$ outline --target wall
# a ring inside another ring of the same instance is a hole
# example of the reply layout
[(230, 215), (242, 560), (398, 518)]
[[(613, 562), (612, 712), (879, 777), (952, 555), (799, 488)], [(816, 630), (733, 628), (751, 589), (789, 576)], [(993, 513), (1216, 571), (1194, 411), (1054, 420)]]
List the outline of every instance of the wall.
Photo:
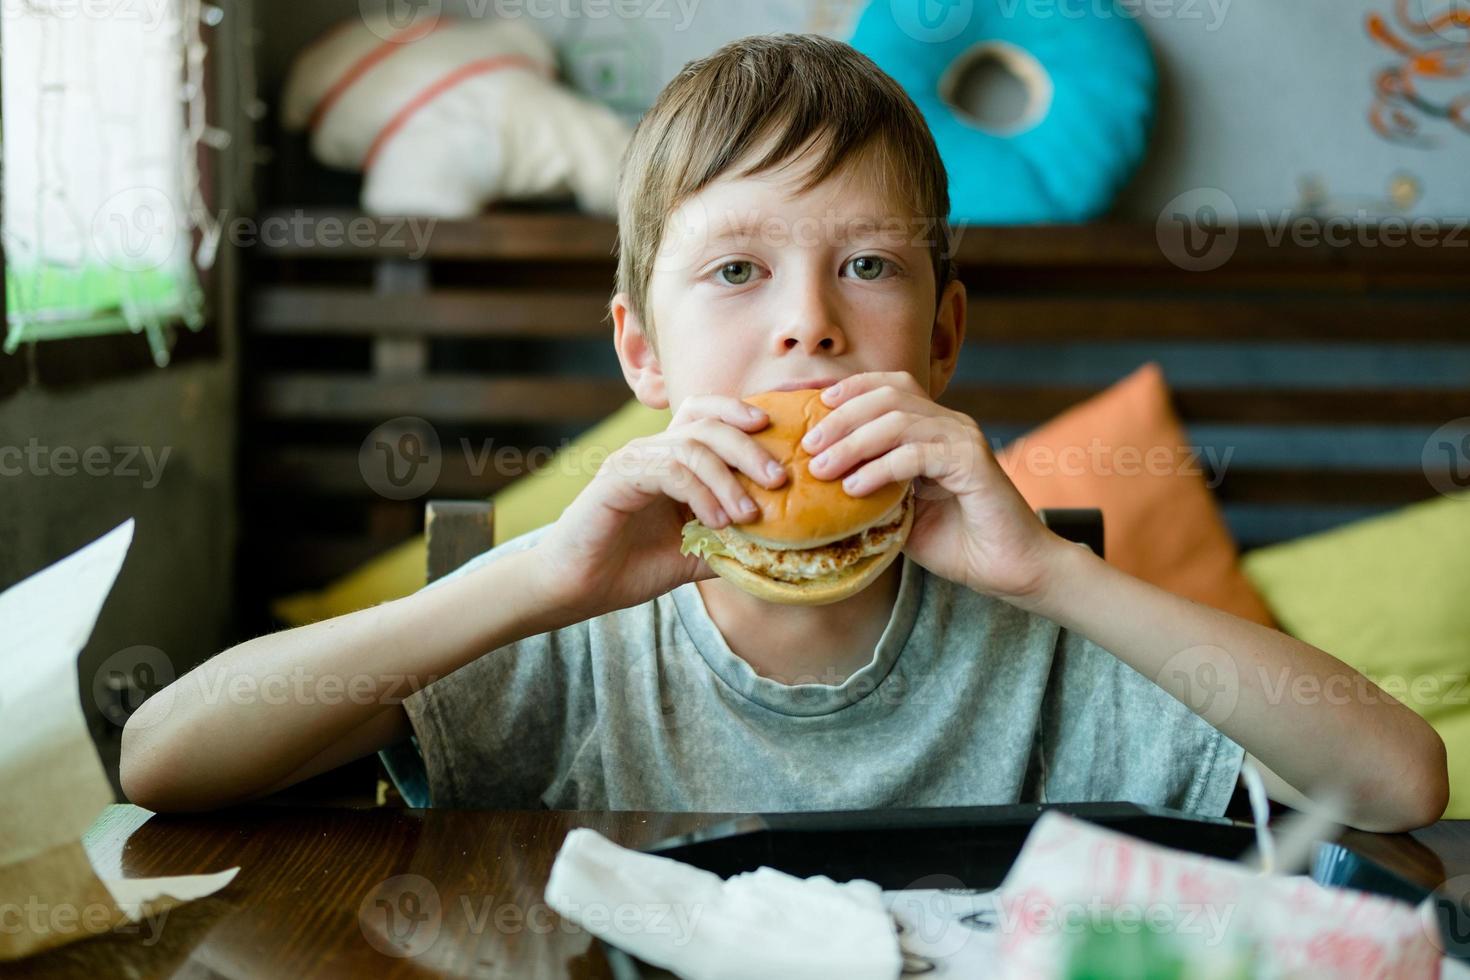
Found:
[[(1374, 134), (1367, 120), (1377, 70), (1398, 60), (1368, 37), (1364, 19), (1375, 10), (1391, 18), (1394, 0), (1123, 0), (1123, 8), (1138, 17), (1154, 46), (1162, 80), (1159, 115), (1149, 160), (1117, 206), (1117, 217), (1150, 221), (1178, 193), (1201, 186), (1223, 188), (1247, 218), (1297, 203), (1299, 177), (1316, 173), (1335, 196), (1381, 198), (1392, 174), (1405, 169), (1419, 178), (1424, 194), (1412, 214), (1470, 216), (1470, 180), (1465, 179), (1470, 137), (1442, 121), (1426, 121), (1425, 133), (1439, 138), (1436, 146), (1419, 148), (1389, 143)], [(564, 0), (432, 0), (419, 9), (454, 16), (497, 13), (531, 17), (558, 44), (575, 84), (635, 117), (682, 64), (746, 33), (815, 30), (846, 37), (861, 0), (766, 0), (762, 3), (664, 0)], [(335, 21), (357, 14), (359, 4), (344, 0), (303, 5), (283, 0), (264, 0), (266, 40), (262, 53), (263, 84), (269, 93), (284, 76), (292, 53)], [(962, 5), (971, 2), (977, 18), (986, 11), (1021, 9), (1049, 15), (1061, 0), (955, 0)], [(566, 16), (566, 11), (614, 11), (631, 6), (645, 16)], [(1470, 90), (1470, 79), (1464, 84), (1425, 88), (1426, 94), (1443, 97)], [(1410, 9), (1434, 11), (1450, 5), (1439, 0), (1413, 0)], [(1101, 9), (1106, 0), (1068, 0)]]

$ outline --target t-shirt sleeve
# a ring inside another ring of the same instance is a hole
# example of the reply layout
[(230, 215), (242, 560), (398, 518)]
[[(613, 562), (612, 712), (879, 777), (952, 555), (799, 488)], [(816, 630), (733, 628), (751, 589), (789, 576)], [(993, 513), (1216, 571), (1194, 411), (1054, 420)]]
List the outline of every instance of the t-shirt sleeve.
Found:
[[(446, 676), (425, 685), (403, 701), (426, 772), (430, 802), (435, 807), (506, 809), (536, 808), (579, 752), (588, 748), (595, 719), (585, 622), (520, 640), (489, 651)], [(496, 546), (425, 588), (436, 588), (512, 552), (528, 547), (539, 537), (539, 529)], [(515, 596), (486, 596), (484, 601), (515, 601)]]
[(1232, 798), (1245, 750), (1163, 688), (1081, 634), (1061, 628), (1040, 715), (1036, 751), (1040, 761), (1043, 802), (1128, 801), (1210, 816), (1221, 816)]

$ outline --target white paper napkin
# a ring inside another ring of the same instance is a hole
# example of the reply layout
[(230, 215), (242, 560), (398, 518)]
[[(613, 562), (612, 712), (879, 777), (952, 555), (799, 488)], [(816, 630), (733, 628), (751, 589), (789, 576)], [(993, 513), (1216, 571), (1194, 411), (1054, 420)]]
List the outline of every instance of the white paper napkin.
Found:
[(674, 860), (622, 848), (588, 828), (569, 833), (556, 858), (545, 892), (547, 903), (563, 917), (642, 960), (692, 980), (733, 980), (778, 977), (794, 980), (837, 978), (893, 980), (900, 973), (901, 957), (894, 922), (885, 909), (880, 888), (870, 881), (835, 882), (824, 876), (801, 879), (767, 867), (726, 879)]

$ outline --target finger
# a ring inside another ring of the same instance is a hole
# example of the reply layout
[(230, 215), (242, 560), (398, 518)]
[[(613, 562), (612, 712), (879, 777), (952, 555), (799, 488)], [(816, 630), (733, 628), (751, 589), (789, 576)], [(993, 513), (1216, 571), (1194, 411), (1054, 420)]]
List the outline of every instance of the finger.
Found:
[(723, 526), (729, 519), (714, 494), (679, 462), (668, 446), (644, 438), (635, 440), (607, 458), (593, 483), (608, 506), (625, 513), (636, 513), (661, 497), (668, 497), (685, 505), (692, 515), (709, 526)]
[(720, 420), (706, 419), (691, 424), (686, 430), (690, 437), (707, 446), (723, 459), (730, 467), (739, 470), (756, 483), (773, 488), (780, 485), (786, 478), (786, 470), (776, 458), (749, 434), (731, 427)]
[(703, 419), (719, 419), (731, 425), (746, 431), (757, 431), (770, 423), (765, 411), (731, 396), (708, 394), (700, 394), (687, 397), (680, 405), (671, 422), (670, 430)]
[(894, 409), (861, 425), (848, 435), (829, 446), (810, 461), (809, 467), (811, 474), (824, 481), (837, 479), (861, 463), (877, 458), (907, 441), (924, 441), (939, 436), (947, 420)]
[(703, 483), (714, 495), (726, 515), (735, 520), (750, 520), (759, 515), (759, 509), (735, 477), (724, 460), (707, 445), (691, 439), (672, 444), (671, 449), (679, 461), (693, 477)]
[(857, 396), (884, 386), (890, 386), (929, 398), (929, 393), (910, 372), (866, 372), (850, 376), (822, 390), (821, 399), (828, 406), (834, 408)]
[(888, 484), (921, 478), (929, 478), (952, 493), (959, 492), (952, 485), (953, 475), (960, 464), (949, 447), (937, 442), (905, 442), (883, 455), (861, 466), (843, 480), (843, 488), (851, 496), (860, 497)]
[(915, 413), (930, 413), (941, 411), (931, 400), (888, 385), (884, 385), (855, 396), (827, 414), (822, 420), (807, 431), (801, 443), (803, 449), (816, 453), (835, 444), (860, 426), (891, 410), (906, 409)]
[(702, 480), (687, 466), (681, 462), (675, 461), (654, 477), (656, 490), (673, 499), (685, 503), (699, 521), (709, 527), (722, 527), (729, 523), (728, 513), (722, 506), (718, 498)]

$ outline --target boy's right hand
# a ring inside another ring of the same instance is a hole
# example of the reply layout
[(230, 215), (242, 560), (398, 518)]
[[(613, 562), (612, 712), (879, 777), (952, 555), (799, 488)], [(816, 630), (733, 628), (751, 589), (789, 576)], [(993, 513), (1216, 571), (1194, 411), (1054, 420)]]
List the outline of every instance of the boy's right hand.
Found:
[(766, 413), (731, 396), (701, 395), (685, 399), (665, 431), (633, 440), (609, 456), (594, 477), (535, 546), (551, 596), (579, 621), (650, 600), (686, 583), (715, 576), (700, 557), (680, 554), (681, 530), (690, 510), (705, 525), (715, 528), (756, 520), (759, 514), (753, 503), (747, 511), (740, 505), (749, 498), (731, 470), (737, 469), (762, 486), (777, 488), (787, 479), (784, 468), (750, 436), (770, 423)]

